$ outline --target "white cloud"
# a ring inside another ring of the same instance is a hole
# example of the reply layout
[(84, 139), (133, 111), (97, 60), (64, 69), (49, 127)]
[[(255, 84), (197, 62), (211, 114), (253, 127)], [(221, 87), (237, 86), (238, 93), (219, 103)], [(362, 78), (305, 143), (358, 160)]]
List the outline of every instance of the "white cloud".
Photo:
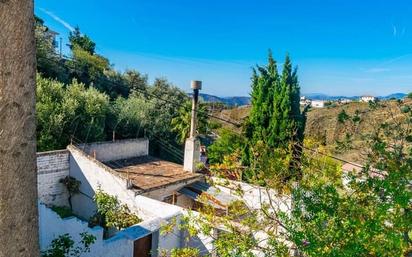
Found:
[(388, 68), (379, 68), (378, 67), (374, 68), (366, 69), (365, 72), (370, 73), (378, 73), (390, 71), (390, 69)]
[(70, 31), (74, 31), (74, 29), (70, 24), (59, 17), (53, 13), (45, 9), (41, 8), (38, 8), (42, 11), (56, 21), (62, 25), (67, 29)]

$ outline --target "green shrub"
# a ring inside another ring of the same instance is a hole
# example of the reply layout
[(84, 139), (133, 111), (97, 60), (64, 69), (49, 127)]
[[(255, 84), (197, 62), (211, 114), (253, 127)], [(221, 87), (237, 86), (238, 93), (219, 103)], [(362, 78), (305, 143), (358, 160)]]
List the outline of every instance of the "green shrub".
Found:
[(402, 106), (401, 108), (401, 112), (403, 113), (407, 113), (411, 111), (411, 108), (410, 107), (405, 105), (406, 106)]
[(349, 119), (349, 115), (347, 114), (345, 110), (342, 110), (338, 115), (337, 120), (338, 118), (338, 122), (343, 123), (347, 120)]
[(356, 109), (355, 114), (352, 118), (352, 120), (354, 123), (358, 123), (361, 122), (360, 112), (361, 111), (357, 110)]
[(51, 209), (58, 214), (61, 218), (65, 218), (69, 217), (74, 216), (74, 215), (71, 209), (65, 206), (52, 206)]
[(218, 131), (219, 137), (214, 143), (208, 147), (208, 157), (211, 164), (222, 163), (225, 155), (229, 155), (233, 153), (238, 149), (243, 149), (245, 144), (244, 138), (234, 132), (233, 132), (228, 129), (223, 129), (223, 128)]
[(68, 200), (70, 207), (71, 210), (72, 208), (72, 202), (71, 200), (73, 195), (80, 193), (80, 188), (81, 182), (79, 181), (75, 178), (70, 176), (66, 176), (66, 177), (62, 179), (61, 178), (59, 182), (61, 183), (67, 188), (68, 192), (69, 195)]
[(95, 215), (91, 219), (89, 223), (92, 226), (99, 225), (106, 229), (112, 228), (121, 229), (126, 228), (139, 223), (143, 220), (130, 211), (127, 205), (120, 203), (117, 198), (106, 193), (99, 189), (95, 194), (94, 201), (97, 206), (97, 210)]
[(82, 253), (86, 253), (90, 252), (90, 246), (96, 241), (96, 237), (85, 232), (80, 234), (82, 240), (75, 247), (75, 243), (72, 238), (69, 234), (64, 234), (59, 236), (51, 242), (51, 244), (48, 249), (42, 252), (41, 255), (43, 257), (67, 257), (69, 256), (74, 257), (78, 257), (82, 255)]

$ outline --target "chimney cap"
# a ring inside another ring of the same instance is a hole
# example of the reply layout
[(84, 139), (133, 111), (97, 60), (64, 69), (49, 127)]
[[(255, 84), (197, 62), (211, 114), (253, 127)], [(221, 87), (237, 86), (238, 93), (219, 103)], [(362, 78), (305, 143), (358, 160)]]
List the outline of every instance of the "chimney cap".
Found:
[(199, 89), (199, 91), (202, 87), (202, 81), (192, 80), (191, 83), (191, 88), (194, 89)]

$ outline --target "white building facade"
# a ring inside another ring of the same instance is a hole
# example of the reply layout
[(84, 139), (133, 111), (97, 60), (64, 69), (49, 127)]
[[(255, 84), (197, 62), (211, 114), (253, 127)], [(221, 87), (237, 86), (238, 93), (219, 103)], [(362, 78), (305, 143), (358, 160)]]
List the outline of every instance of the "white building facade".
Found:
[[(188, 212), (185, 208), (162, 201), (170, 195), (191, 183), (202, 181), (202, 176), (192, 176), (157, 187), (149, 191), (131, 188), (127, 178), (102, 162), (148, 155), (148, 139), (139, 139), (137, 140), (124, 140), (91, 144), (80, 146), (69, 145), (66, 150), (37, 153), (38, 190), (39, 194), (39, 219), (40, 247), (42, 251), (49, 249), (53, 240), (67, 233), (77, 245), (81, 241), (80, 234), (85, 232), (96, 237), (96, 241), (92, 245), (89, 253), (84, 253), (81, 257), (139, 257), (151, 256), (156, 257), (160, 251), (170, 252), (173, 248), (181, 248), (189, 245), (199, 249), (202, 255), (208, 255), (213, 247), (211, 237), (195, 237), (188, 241), (186, 239), (186, 232), (179, 228), (180, 218)], [(97, 226), (90, 228), (87, 221), (97, 210), (93, 199), (94, 193), (99, 189), (112, 196), (116, 196), (120, 203), (127, 205), (130, 210), (142, 219), (140, 223), (115, 233), (110, 239), (103, 236), (104, 228)], [(69, 207), (69, 194), (66, 188), (60, 181), (68, 176), (72, 177), (81, 182), (79, 193), (72, 196), (72, 211), (75, 216), (62, 218), (50, 207)], [(181, 194), (175, 197), (175, 204), (190, 205), (190, 200), (185, 195)], [(173, 220), (174, 227), (172, 232), (164, 235), (159, 234), (160, 229)], [(155, 162), (152, 166), (158, 166)], [(143, 250), (142, 244), (146, 244)], [(98, 160), (99, 156), (102, 161)]]
[(311, 103), (311, 107), (316, 108), (324, 108), (325, 106), (325, 101), (323, 100), (312, 100)]
[(361, 102), (372, 102), (376, 101), (376, 97), (372, 96), (362, 96), (360, 99)]

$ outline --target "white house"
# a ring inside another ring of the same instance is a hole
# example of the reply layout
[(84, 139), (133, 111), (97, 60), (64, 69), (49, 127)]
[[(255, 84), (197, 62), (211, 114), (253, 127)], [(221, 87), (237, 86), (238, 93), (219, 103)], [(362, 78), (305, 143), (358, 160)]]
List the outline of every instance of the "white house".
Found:
[(323, 108), (325, 105), (325, 101), (323, 100), (312, 100), (311, 103), (311, 107), (316, 108)]
[(352, 102), (352, 100), (351, 99), (343, 98), (341, 99), (339, 99), (339, 103), (342, 104), (346, 104)]
[(360, 99), (361, 102), (367, 102), (365, 103), (370, 102), (374, 102), (376, 99), (376, 97), (372, 96), (362, 96)]
[(305, 96), (301, 96), (300, 99), (300, 105), (303, 106), (307, 106), (311, 104), (311, 100), (306, 98)]
[[(69, 234), (77, 245), (80, 240), (80, 233), (86, 232), (96, 237), (96, 241), (92, 245), (89, 253), (84, 253), (81, 257), (134, 257), (157, 256), (158, 249), (169, 251), (175, 248), (181, 248), (185, 243), (182, 231), (176, 226), (173, 233), (161, 236), (158, 230), (172, 219), (177, 220), (184, 214), (186, 206), (190, 207), (194, 200), (183, 194), (173, 194), (179, 190), (193, 183), (203, 181), (203, 175), (184, 171), (182, 166), (153, 158), (148, 155), (148, 139), (136, 139), (134, 140), (121, 140), (114, 142), (105, 142), (80, 145), (69, 145), (66, 150), (37, 153), (37, 159), (39, 210), (40, 247), (42, 251), (49, 248), (52, 241), (61, 235)], [(92, 197), (98, 189), (117, 197), (122, 204), (126, 204), (130, 210), (142, 219), (140, 223), (115, 233), (111, 238), (103, 238), (103, 228), (98, 226), (90, 228), (87, 221), (95, 213), (96, 207)], [(72, 177), (81, 182), (80, 187), (80, 193), (73, 195), (71, 200), (73, 216), (63, 219), (53, 211), (51, 207), (69, 207), (69, 195), (67, 190), (60, 180), (68, 176)], [(205, 255), (212, 247), (205, 241), (197, 240), (195, 246), (201, 248)], [(173, 195), (174, 205), (165, 202), (169, 195)]]
[[(230, 203), (238, 198), (229, 191), (225, 192), (207, 184), (203, 174), (185, 171), (182, 165), (173, 163), (150, 156), (148, 151), (149, 141), (145, 139), (133, 139), (110, 142), (102, 142), (78, 145), (69, 145), (66, 150), (38, 153), (37, 160), (40, 232), (40, 246), (42, 251), (49, 248), (52, 240), (63, 234), (69, 234), (75, 242), (80, 242), (80, 233), (86, 232), (96, 237), (96, 241), (91, 247), (91, 251), (81, 256), (88, 257), (140, 257), (151, 256), (156, 257), (158, 250), (167, 251), (189, 245), (198, 248), (203, 256), (209, 254), (213, 248), (213, 239), (207, 236), (192, 237), (186, 242), (185, 233), (176, 222), (174, 232), (166, 235), (160, 235), (159, 229), (172, 220), (179, 220), (190, 209), (194, 211), (202, 205), (197, 200), (199, 195), (204, 194), (209, 196), (211, 205), (220, 213), (226, 213)], [(122, 204), (126, 204), (128, 208), (142, 219), (141, 223), (117, 232), (110, 238), (103, 238), (103, 228), (97, 226), (89, 229), (87, 222), (97, 209), (92, 197), (98, 189), (117, 197)], [(80, 192), (71, 197), (72, 210), (75, 216), (63, 219), (50, 208), (57, 206), (69, 206), (69, 195), (67, 189), (60, 181), (68, 176), (80, 181)]]

